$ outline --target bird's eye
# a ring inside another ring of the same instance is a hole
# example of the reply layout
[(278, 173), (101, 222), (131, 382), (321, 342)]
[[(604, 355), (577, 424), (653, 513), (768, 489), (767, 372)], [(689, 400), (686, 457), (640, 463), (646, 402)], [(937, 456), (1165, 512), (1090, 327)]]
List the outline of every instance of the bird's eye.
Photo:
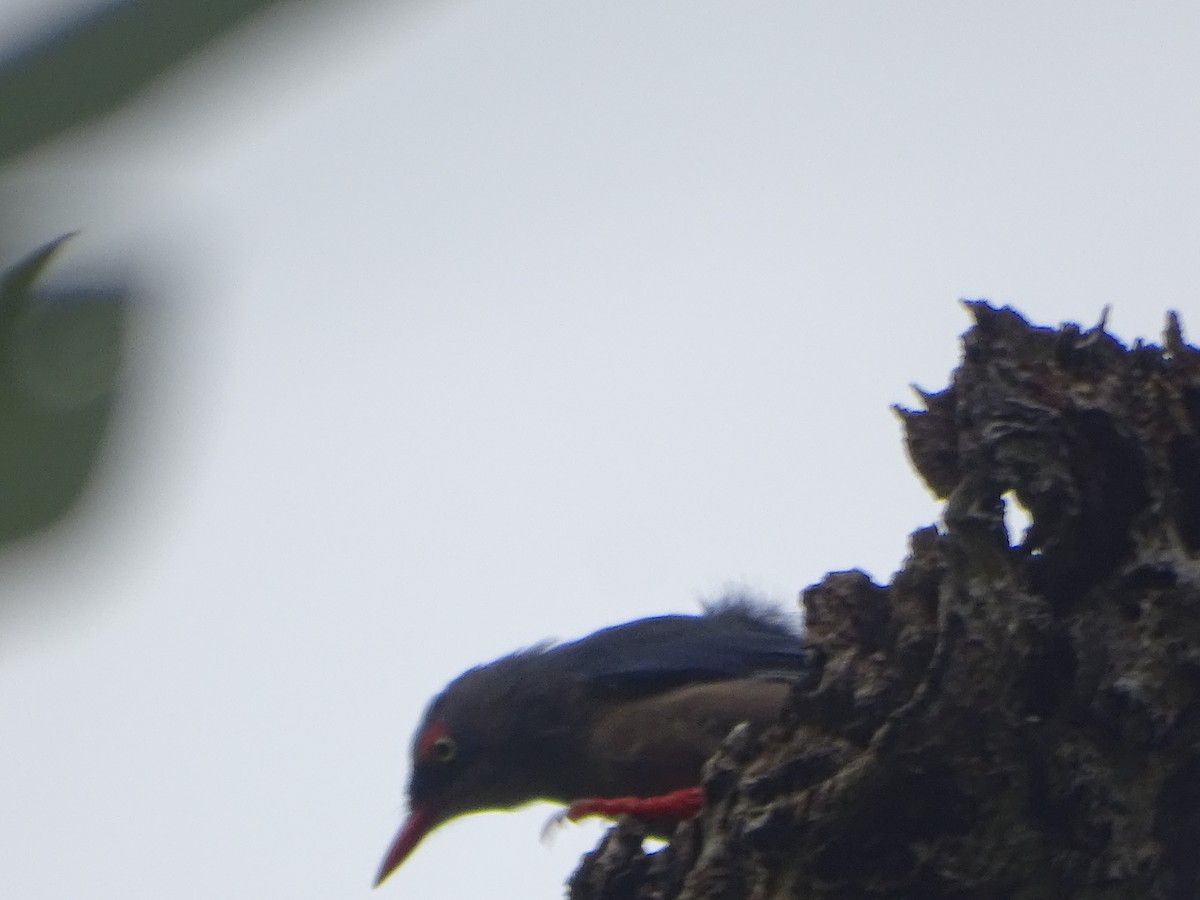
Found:
[(441, 735), (431, 742), (429, 746), (428, 756), (431, 760), (442, 763), (446, 763), (454, 759), (457, 753), (457, 746), (453, 738), (448, 735)]

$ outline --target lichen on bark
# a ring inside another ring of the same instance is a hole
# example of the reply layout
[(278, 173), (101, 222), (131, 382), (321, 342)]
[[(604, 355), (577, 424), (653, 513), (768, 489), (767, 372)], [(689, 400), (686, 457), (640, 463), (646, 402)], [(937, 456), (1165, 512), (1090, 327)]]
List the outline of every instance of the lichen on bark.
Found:
[[(971, 302), (974, 325), (964, 336), (962, 361), (946, 391), (922, 395), (924, 410), (899, 410), (913, 466), (945, 504), (942, 524), (913, 533), (910, 554), (889, 586), (874, 585), (862, 572), (836, 572), (803, 592), (807, 634), (820, 676), (795, 694), (781, 723), (763, 735), (735, 732), (706, 770), (704, 811), (657, 854), (644, 852), (636, 824), (618, 823), (571, 879), (572, 900), (743, 898), (846, 900), (853, 898), (1149, 898), (1195, 900), (1200, 890), (1200, 352), (1184, 343), (1177, 318), (1170, 314), (1163, 343), (1123, 346), (1103, 329), (1033, 327), (1012, 309)], [(1031, 520), (1023, 535), (1009, 535), (1004, 509), (1015, 502)]]

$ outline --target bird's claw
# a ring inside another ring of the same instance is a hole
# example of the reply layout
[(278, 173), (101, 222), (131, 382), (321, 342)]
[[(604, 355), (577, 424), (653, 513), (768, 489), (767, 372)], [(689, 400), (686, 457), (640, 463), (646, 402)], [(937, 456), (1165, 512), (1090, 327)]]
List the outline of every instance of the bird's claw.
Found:
[(600, 799), (585, 799), (575, 801), (551, 816), (543, 827), (541, 834), (542, 841), (547, 842), (554, 832), (568, 822), (576, 822), (591, 815), (604, 815), (615, 816), (606, 809), (608, 803), (619, 802)]
[(540, 838), (543, 844), (549, 844), (556, 832), (561, 829), (566, 822), (571, 820), (569, 814), (570, 811), (569, 807), (558, 811), (548, 818), (541, 831)]

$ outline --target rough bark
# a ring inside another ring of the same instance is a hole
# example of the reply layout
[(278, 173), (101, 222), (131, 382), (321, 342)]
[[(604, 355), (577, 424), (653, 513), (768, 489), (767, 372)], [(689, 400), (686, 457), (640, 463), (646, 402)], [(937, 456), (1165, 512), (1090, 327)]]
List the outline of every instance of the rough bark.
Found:
[[(808, 638), (822, 668), (814, 686), (797, 692), (782, 724), (762, 736), (736, 732), (708, 767), (705, 810), (658, 853), (644, 853), (636, 826), (622, 822), (585, 861), (569, 885), (572, 900), (643, 898), (1018, 898), (1150, 898), (1196, 900), (1200, 888), (1200, 352), (1184, 344), (1176, 317), (1170, 316), (1163, 346), (1124, 347), (1103, 330), (1033, 328), (1013, 310), (970, 304), (976, 322), (964, 337), (963, 359), (946, 391), (923, 396), (924, 411), (900, 410), (915, 468), (946, 504), (943, 524), (913, 533), (910, 556), (889, 587), (874, 585), (862, 572), (836, 572), (803, 593)], [(1016, 500), (1033, 518), (1024, 536), (1007, 533), (1003, 508)]]

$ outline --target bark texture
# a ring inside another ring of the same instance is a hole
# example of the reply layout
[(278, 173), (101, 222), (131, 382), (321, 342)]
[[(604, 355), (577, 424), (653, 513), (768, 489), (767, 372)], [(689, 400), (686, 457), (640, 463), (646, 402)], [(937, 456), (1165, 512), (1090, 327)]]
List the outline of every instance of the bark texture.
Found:
[[(1124, 347), (1103, 330), (1034, 328), (1014, 311), (977, 303), (959, 367), (946, 391), (923, 396), (925, 410), (900, 410), (914, 467), (945, 503), (944, 524), (913, 533), (910, 556), (889, 587), (873, 584), (862, 572), (836, 572), (803, 593), (808, 637), (821, 668), (814, 685), (795, 694), (782, 724), (762, 735), (736, 731), (707, 769), (705, 810), (658, 853), (645, 854), (636, 825), (618, 824), (570, 881), (572, 900), (675, 898), (882, 898), (1052, 900), (1069, 897), (1196, 900), (1200, 888), (1200, 352), (1184, 344), (1175, 316), (1170, 316), (1163, 346)], [(1026, 534), (1009, 537), (1004, 504), (1018, 501), (1033, 518)]]

